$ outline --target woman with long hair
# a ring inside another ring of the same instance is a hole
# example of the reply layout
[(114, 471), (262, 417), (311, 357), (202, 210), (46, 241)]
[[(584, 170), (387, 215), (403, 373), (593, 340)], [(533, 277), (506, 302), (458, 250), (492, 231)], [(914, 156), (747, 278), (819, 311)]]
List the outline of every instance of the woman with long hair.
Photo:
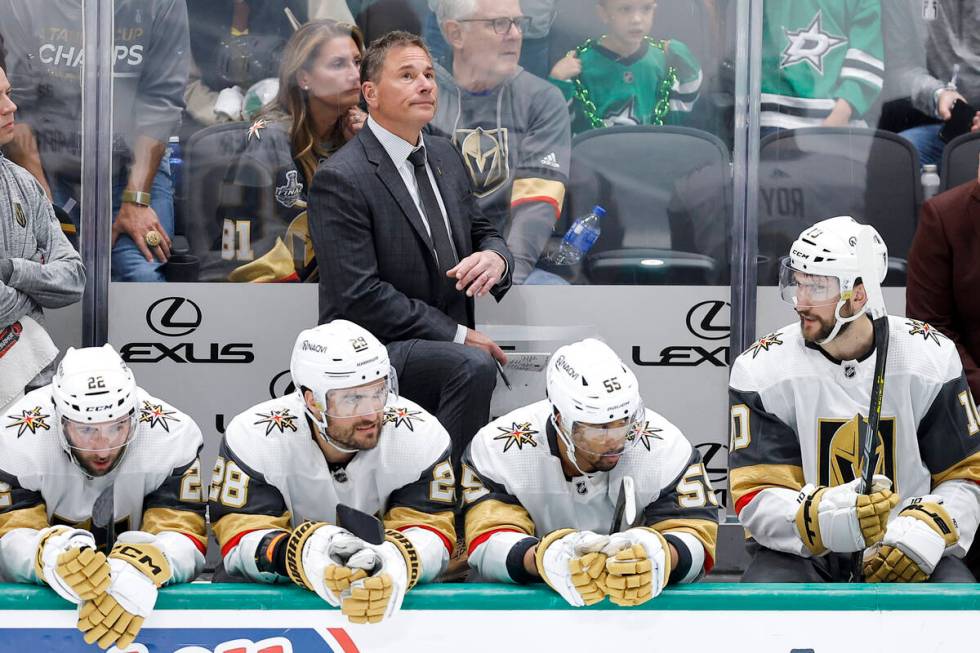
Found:
[(367, 115), (356, 106), (360, 98), (360, 63), (364, 48), (362, 33), (354, 25), (328, 20), (318, 20), (302, 25), (289, 40), (282, 54), (277, 95), (259, 114), (248, 130), (245, 149), (240, 159), (235, 183), (246, 188), (246, 206), (254, 207), (254, 215), (225, 217), (221, 248), (222, 259), (233, 268), (228, 275), (230, 281), (310, 281), (316, 267), (306, 225), (306, 196), (317, 166), (356, 134), (364, 124)]

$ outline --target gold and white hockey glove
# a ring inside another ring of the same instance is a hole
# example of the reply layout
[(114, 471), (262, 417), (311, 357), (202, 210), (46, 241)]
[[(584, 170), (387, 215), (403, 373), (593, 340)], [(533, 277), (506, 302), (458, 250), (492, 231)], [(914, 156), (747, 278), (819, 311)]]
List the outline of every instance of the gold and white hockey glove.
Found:
[(599, 603), (605, 596), (606, 566), (607, 555), (602, 550), (609, 544), (609, 537), (589, 531), (576, 531), (572, 529), (559, 529), (545, 536), (537, 545), (535, 556), (536, 567), (541, 578), (571, 605), (577, 607)]
[(946, 549), (955, 545), (959, 539), (957, 524), (942, 505), (944, 499), (937, 495), (928, 495), (910, 501), (888, 525), (881, 546), (874, 556), (865, 561), (864, 574), (867, 582), (924, 582), (930, 577)]
[(123, 651), (135, 640), (145, 620), (151, 613), (155, 605), (159, 587), (169, 581), (172, 575), (172, 565), (163, 551), (155, 544), (156, 536), (140, 531), (129, 531), (120, 535), (108, 558), (111, 571), (111, 581), (105, 593), (83, 604), (79, 612), (78, 627), (88, 644), (97, 643), (100, 648), (106, 649), (114, 645)]
[(340, 595), (356, 580), (366, 577), (367, 573), (361, 569), (348, 565), (349, 559), (369, 545), (341, 527), (321, 522), (306, 521), (294, 529), (286, 545), (286, 566), (288, 575), (293, 582), (314, 592), (333, 607), (340, 607), (341, 601)]
[(668, 583), (671, 570), (671, 562), (668, 543), (658, 531), (645, 527), (636, 527), (610, 536), (608, 545), (604, 550), (608, 555), (606, 567), (608, 573), (605, 580), (606, 590), (612, 603), (622, 606), (634, 606), (642, 604), (658, 595)]
[(846, 484), (832, 487), (806, 485), (798, 495), (799, 507), (795, 516), (795, 522), (803, 543), (815, 557), (829, 552), (846, 553), (863, 550), (882, 539), (891, 510), (898, 504), (899, 496), (891, 491), (891, 481), (884, 475), (874, 475), (871, 494), (863, 495), (856, 493), (862, 479), (856, 479)]
[(364, 571), (369, 576), (351, 581), (350, 589), (341, 593), (341, 609), (352, 623), (378, 623), (393, 616), (401, 607), (405, 593), (416, 584), (421, 573), (420, 559), (417, 552), (409, 539), (399, 531), (388, 529), (386, 533), (386, 541), (379, 545), (370, 545), (350, 558), (347, 565)]
[(95, 540), (90, 532), (65, 526), (53, 526), (41, 530), (38, 544), (35, 554), (35, 573), (38, 579), (43, 581), (62, 597), (71, 602), (77, 604), (104, 593), (109, 585), (110, 568), (105, 555), (97, 551)]

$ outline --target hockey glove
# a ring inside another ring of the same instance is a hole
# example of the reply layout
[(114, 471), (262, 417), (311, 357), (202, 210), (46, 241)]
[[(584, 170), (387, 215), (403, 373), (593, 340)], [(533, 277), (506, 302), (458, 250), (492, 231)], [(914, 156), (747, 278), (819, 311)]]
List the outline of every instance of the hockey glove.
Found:
[(639, 605), (659, 595), (669, 580), (671, 563), (668, 545), (663, 536), (653, 528), (637, 527), (610, 536), (610, 541), (604, 551), (609, 556), (606, 562), (607, 576), (605, 581), (607, 592), (612, 603), (622, 606), (634, 606)]
[(910, 501), (888, 525), (880, 548), (873, 557), (865, 561), (864, 574), (868, 582), (924, 582), (931, 575), (946, 549), (956, 544), (959, 538), (957, 524), (942, 505), (943, 499), (936, 495), (928, 495)]
[(409, 539), (399, 531), (387, 530), (386, 541), (380, 545), (367, 545), (366, 549), (352, 556), (347, 566), (359, 568), (369, 575), (365, 578), (359, 578), (351, 582), (350, 590), (341, 593), (341, 609), (352, 623), (377, 623), (394, 615), (401, 607), (405, 593), (417, 583), (421, 570), (418, 554)]
[(828, 552), (845, 553), (863, 550), (882, 539), (891, 510), (898, 504), (899, 496), (891, 491), (891, 481), (883, 475), (874, 475), (871, 495), (859, 495), (856, 490), (862, 479), (856, 479), (846, 484), (832, 487), (806, 485), (798, 495), (799, 507), (795, 516), (795, 522), (803, 543), (814, 556), (820, 556)]
[(572, 606), (579, 607), (600, 602), (605, 595), (606, 568), (606, 554), (601, 551), (609, 542), (609, 537), (589, 531), (576, 531), (572, 529), (559, 529), (545, 536), (537, 545), (535, 556), (536, 567), (541, 578)]
[(345, 529), (321, 522), (308, 521), (295, 528), (286, 545), (286, 566), (289, 577), (297, 584), (313, 591), (331, 606), (340, 607), (340, 594), (349, 588), (353, 581), (366, 577), (366, 571), (348, 566), (349, 559), (369, 545)]
[(109, 566), (105, 554), (96, 551), (94, 538), (90, 532), (65, 526), (54, 526), (42, 529), (35, 555), (35, 572), (37, 577), (45, 582), (62, 597), (71, 602), (77, 604), (103, 594), (109, 585)]
[(106, 649), (114, 645), (123, 651), (135, 640), (145, 620), (152, 612), (158, 593), (157, 588), (169, 581), (172, 575), (172, 565), (162, 550), (154, 543), (156, 539), (152, 534), (139, 531), (129, 531), (120, 535), (109, 556), (109, 564), (111, 568), (111, 582), (106, 592), (92, 600), (85, 602), (79, 612), (78, 627), (88, 644), (97, 643), (100, 648)]

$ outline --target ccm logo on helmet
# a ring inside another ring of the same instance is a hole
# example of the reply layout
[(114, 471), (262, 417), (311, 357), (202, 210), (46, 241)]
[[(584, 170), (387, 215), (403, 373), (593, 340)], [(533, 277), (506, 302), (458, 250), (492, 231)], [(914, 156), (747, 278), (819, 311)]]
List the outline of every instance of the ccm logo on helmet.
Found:
[(89, 406), (85, 408), (85, 412), (99, 412), (111, 409), (113, 407), (110, 403), (109, 405), (93, 406)]

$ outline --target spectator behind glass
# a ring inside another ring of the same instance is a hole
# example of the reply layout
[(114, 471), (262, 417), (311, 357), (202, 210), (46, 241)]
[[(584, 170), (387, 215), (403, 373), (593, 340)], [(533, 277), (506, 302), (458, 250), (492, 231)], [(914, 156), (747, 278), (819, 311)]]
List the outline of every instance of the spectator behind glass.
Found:
[[(188, 70), (188, 28), (184, 0), (131, 0), (116, 2), (114, 18), (115, 40), (113, 102), (112, 281), (164, 281), (160, 268), (169, 257), (174, 223), (173, 189), (166, 143), (179, 125)], [(21, 113), (27, 126), (23, 137), (8, 151), (12, 159), (39, 173), (38, 179), (58, 206), (74, 208), (69, 213), (76, 226), (80, 223), (77, 204), (80, 200), (82, 85), (82, 0), (60, 0), (56, 2), (24, 2), (20, 0), (0, 0), (0, 15), (4, 16), (3, 29), (8, 42), (8, 59), (11, 82), (19, 90)]]
[(329, 20), (307, 23), (293, 34), (282, 53), (278, 94), (275, 100), (264, 108), (248, 131), (235, 182), (246, 189), (245, 206), (254, 208), (255, 214), (243, 219), (225, 220), (220, 247), (222, 276), (237, 282), (304, 281), (317, 268), (307, 226), (306, 198), (316, 167), (355, 135), (364, 124), (367, 115), (356, 106), (360, 96), (360, 67), (364, 46), (361, 33), (356, 26)]
[[(524, 35), (522, 49), (519, 63), (527, 71), (544, 79), (548, 73), (549, 34), (558, 12), (557, 0), (522, 0), (520, 3), (522, 11), (530, 20)], [(425, 17), (423, 34), (435, 61), (445, 68), (451, 68), (453, 54), (441, 31), (437, 15), (439, 0), (428, 0), (429, 11)]]
[(813, 126), (866, 126), (862, 117), (875, 101), (882, 87), (884, 71), (880, 0), (768, 0), (764, 4), (763, 29), (761, 124), (763, 132)]
[[(58, 308), (77, 302), (81, 297), (85, 283), (85, 272), (80, 256), (69, 243), (54, 215), (51, 204), (37, 180), (28, 172), (0, 154), (0, 353), (0, 413), (27, 390), (46, 384), (51, 379), (58, 350), (45, 330), (43, 308)], [(14, 137), (16, 106), (10, 97), (11, 87), (4, 71), (3, 43), (0, 39), (0, 147), (8, 146)]]
[(978, 179), (951, 189), (932, 198), (923, 205), (920, 221), (908, 257), (907, 316), (928, 323), (952, 339), (956, 345), (974, 398), (980, 397), (980, 305), (977, 301), (977, 291), (980, 286), (980, 168), (978, 165)]
[(577, 133), (591, 129), (616, 125), (661, 125), (666, 122), (679, 123), (679, 118), (692, 110), (701, 88), (702, 76), (699, 62), (684, 43), (675, 39), (654, 41), (648, 35), (653, 25), (656, 3), (652, 0), (597, 0), (596, 9), (599, 17), (609, 33), (596, 40), (590, 39), (558, 61), (551, 70), (550, 79), (562, 92), (573, 110), (572, 131)]
[(353, 23), (350, 12), (343, 0), (188, 0), (191, 48), (193, 59), (189, 82), (184, 95), (189, 116), (200, 126), (246, 119), (262, 106), (253, 97), (246, 107), (246, 98), (250, 87), (264, 80), (271, 81), (255, 90), (268, 89), (273, 94), (282, 50), (295, 29), (285, 9), (290, 11), (299, 24), (325, 18)]
[(522, 69), (518, 64), (522, 43), (522, 31), (528, 24), (517, 0), (438, 0), (437, 13), (444, 35), (453, 49), (452, 72), (435, 65), (440, 97), (432, 127), (451, 138), (462, 154), (480, 206), (499, 232), (503, 233), (515, 258), (514, 283), (543, 284), (566, 283), (560, 277), (535, 267), (562, 211), (570, 157), (570, 125), (566, 104), (559, 89)]
[[(936, 11), (925, 16), (928, 30), (925, 65), (912, 66), (902, 72), (902, 80), (910, 92), (913, 106), (927, 116), (944, 122), (950, 119), (953, 106), (957, 99), (980, 109), (980, 0), (940, 0), (936, 5)], [(916, 126), (900, 133), (918, 149), (921, 164), (941, 165), (944, 144), (938, 136), (943, 122)], [(954, 66), (960, 67), (954, 76)]]

